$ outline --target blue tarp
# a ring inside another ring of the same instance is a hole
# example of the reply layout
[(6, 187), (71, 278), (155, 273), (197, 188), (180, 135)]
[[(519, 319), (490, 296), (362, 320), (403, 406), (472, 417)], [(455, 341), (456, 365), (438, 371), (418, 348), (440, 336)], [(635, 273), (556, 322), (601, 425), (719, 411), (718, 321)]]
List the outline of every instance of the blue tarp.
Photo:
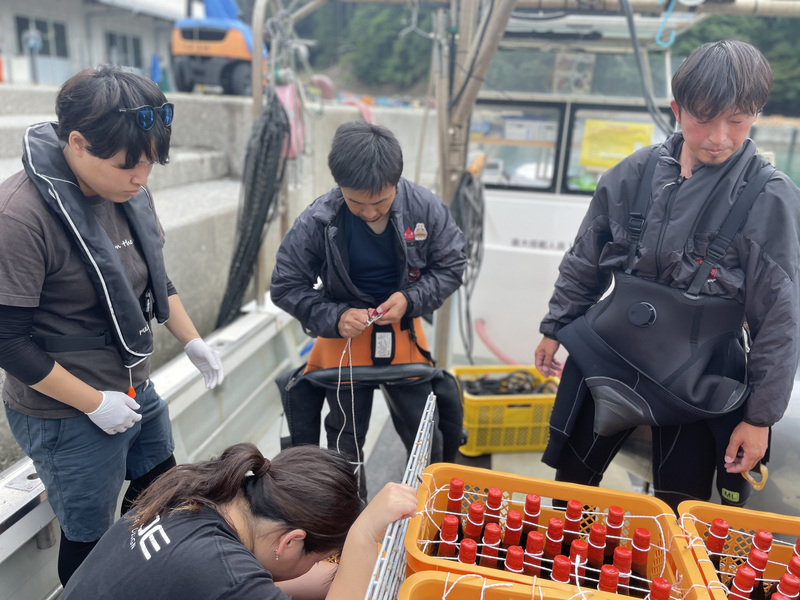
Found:
[(235, 20), (239, 18), (239, 9), (235, 0), (204, 0), (206, 17), (210, 18), (231, 19)]

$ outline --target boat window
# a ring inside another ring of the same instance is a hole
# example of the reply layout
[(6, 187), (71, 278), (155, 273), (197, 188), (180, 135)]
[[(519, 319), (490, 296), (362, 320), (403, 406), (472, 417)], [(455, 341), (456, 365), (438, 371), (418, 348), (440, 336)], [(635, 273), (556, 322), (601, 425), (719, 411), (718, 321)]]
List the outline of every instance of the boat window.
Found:
[(470, 153), (484, 153), (486, 157), (482, 176), (484, 185), (515, 188), (551, 189), (554, 183), (557, 143), (561, 110), (554, 107), (532, 107), (518, 108), (506, 106), (477, 106), (472, 115), (470, 138)]
[(631, 110), (583, 108), (575, 110), (571, 125), (570, 145), (568, 155), (567, 176), (565, 180), (566, 192), (593, 192), (601, 175), (636, 150), (649, 145), (662, 142), (667, 138), (656, 126), (647, 112)]

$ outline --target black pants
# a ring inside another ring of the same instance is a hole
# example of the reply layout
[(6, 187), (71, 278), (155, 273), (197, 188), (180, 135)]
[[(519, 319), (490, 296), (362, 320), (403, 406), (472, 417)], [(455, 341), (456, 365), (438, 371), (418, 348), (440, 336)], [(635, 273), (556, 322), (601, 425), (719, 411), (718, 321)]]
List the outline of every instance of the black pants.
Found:
[[(731, 433), (742, 419), (743, 408), (728, 415), (710, 420), (675, 426), (652, 427), (653, 486), (655, 495), (676, 510), (679, 503), (685, 500), (709, 500), (716, 473), (716, 486), (724, 504), (743, 506), (750, 496), (751, 486), (739, 473), (729, 474), (724, 470), (724, 455)], [(580, 372), (574, 362), (568, 359), (563, 372), (551, 420), (551, 438), (542, 460), (556, 470), (556, 480), (589, 485), (599, 485), (607, 467), (634, 429), (627, 430), (611, 436), (599, 436), (593, 432), (594, 402)]]
[[(328, 448), (337, 450), (354, 462), (364, 463), (363, 450), (372, 410), (373, 395), (377, 386), (356, 386), (352, 393), (349, 386), (342, 386), (337, 394), (337, 390), (326, 390), (326, 397), (330, 411), (325, 419), (325, 426)], [(407, 457), (410, 455), (427, 399), (432, 390), (432, 386), (430, 382), (408, 385), (387, 385), (383, 387), (393, 424), (407, 451)], [(438, 427), (438, 408), (434, 417), (431, 462), (442, 462), (442, 435)], [(366, 500), (366, 479), (361, 468), (360, 473), (361, 498)]]

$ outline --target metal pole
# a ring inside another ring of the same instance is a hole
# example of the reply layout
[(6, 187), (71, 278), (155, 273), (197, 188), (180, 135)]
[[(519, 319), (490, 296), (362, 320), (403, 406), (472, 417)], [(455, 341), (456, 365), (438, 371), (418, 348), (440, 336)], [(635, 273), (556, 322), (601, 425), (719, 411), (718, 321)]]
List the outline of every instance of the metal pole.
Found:
[[(268, 0), (256, 0), (253, 8), (252, 23), (253, 44), (251, 62), (251, 77), (253, 120), (254, 124), (263, 109), (264, 96), (263, 91), (265, 78), (263, 53), (264, 33), (264, 25)], [(255, 298), (257, 308), (263, 308), (265, 304), (265, 298), (267, 283), (266, 269), (267, 261), (265, 246), (263, 240), (258, 252), (254, 278)], [(248, 218), (245, 214), (241, 218)]]

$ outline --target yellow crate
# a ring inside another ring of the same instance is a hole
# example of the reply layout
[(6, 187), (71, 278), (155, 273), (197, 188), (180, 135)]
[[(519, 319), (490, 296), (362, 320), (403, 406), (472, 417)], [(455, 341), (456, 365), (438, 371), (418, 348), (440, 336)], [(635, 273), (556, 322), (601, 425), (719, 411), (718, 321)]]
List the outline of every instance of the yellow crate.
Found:
[[(446, 597), (461, 600), (571, 600), (570, 592), (566, 589), (544, 588), (537, 585), (534, 591), (533, 586), (487, 579), (473, 574), (460, 575), (447, 572), (428, 571), (413, 574), (404, 581), (399, 591), (398, 600), (441, 600)], [(599, 593), (592, 591), (592, 597)]]
[[(500, 523), (503, 528), (508, 509), (523, 510), (525, 495), (532, 493), (540, 495), (543, 503), (538, 527), (543, 531), (552, 516), (563, 518), (563, 511), (553, 507), (553, 501), (579, 500), (585, 507), (580, 529), (580, 535), (586, 539), (591, 524), (596, 520), (603, 520), (609, 506), (619, 506), (626, 512), (620, 544), (630, 547), (634, 530), (640, 526), (651, 532), (651, 550), (648, 557), (647, 578), (665, 577), (673, 586), (672, 597), (677, 600), (712, 600), (684, 532), (671, 509), (663, 502), (651, 496), (527, 477), (448, 463), (438, 463), (429, 466), (422, 474), (418, 494), (417, 516), (410, 521), (404, 542), (407, 555), (407, 575), (427, 571), (449, 572), (457, 576), (472, 573), (485, 578), (532, 586), (535, 580), (530, 576), (474, 565), (465, 565), (456, 560), (435, 557), (435, 542), (445, 514), (450, 480), (456, 476), (464, 481), (464, 496), (461, 514), (466, 514), (469, 504), (476, 501), (485, 502), (489, 487), (497, 487), (503, 490), (503, 501), (500, 513)], [(569, 598), (579, 593), (579, 587), (538, 578), (535, 583), (543, 588), (567, 591)], [(591, 590), (592, 595), (609, 596), (608, 600), (619, 596)]]
[[(763, 579), (768, 593), (784, 572), (794, 552), (794, 545), (800, 533), (800, 518), (698, 501), (684, 501), (679, 506), (680, 523), (687, 534), (687, 544), (691, 544), (693, 553), (713, 600), (727, 600), (727, 590), (723, 584), (727, 584), (739, 565), (745, 562), (751, 546), (753, 536), (757, 530), (763, 529), (772, 533), (774, 537)], [(716, 572), (707, 552), (704, 543), (711, 521), (717, 518), (725, 519), (730, 526), (728, 538), (723, 548), (720, 563), (720, 573)]]
[[(467, 443), (459, 448), (460, 452), (468, 457), (499, 452), (543, 451), (549, 439), (549, 425), (555, 394), (519, 394), (475, 396), (465, 391), (462, 383), (462, 392), (464, 415), (464, 427), (468, 432)], [(452, 367), (451, 372), (460, 382), (477, 380), (485, 376), (501, 377), (520, 370), (531, 373), (539, 383), (546, 380), (534, 366), (505, 366), (478, 366)], [(550, 378), (557, 384), (557, 378)]]

